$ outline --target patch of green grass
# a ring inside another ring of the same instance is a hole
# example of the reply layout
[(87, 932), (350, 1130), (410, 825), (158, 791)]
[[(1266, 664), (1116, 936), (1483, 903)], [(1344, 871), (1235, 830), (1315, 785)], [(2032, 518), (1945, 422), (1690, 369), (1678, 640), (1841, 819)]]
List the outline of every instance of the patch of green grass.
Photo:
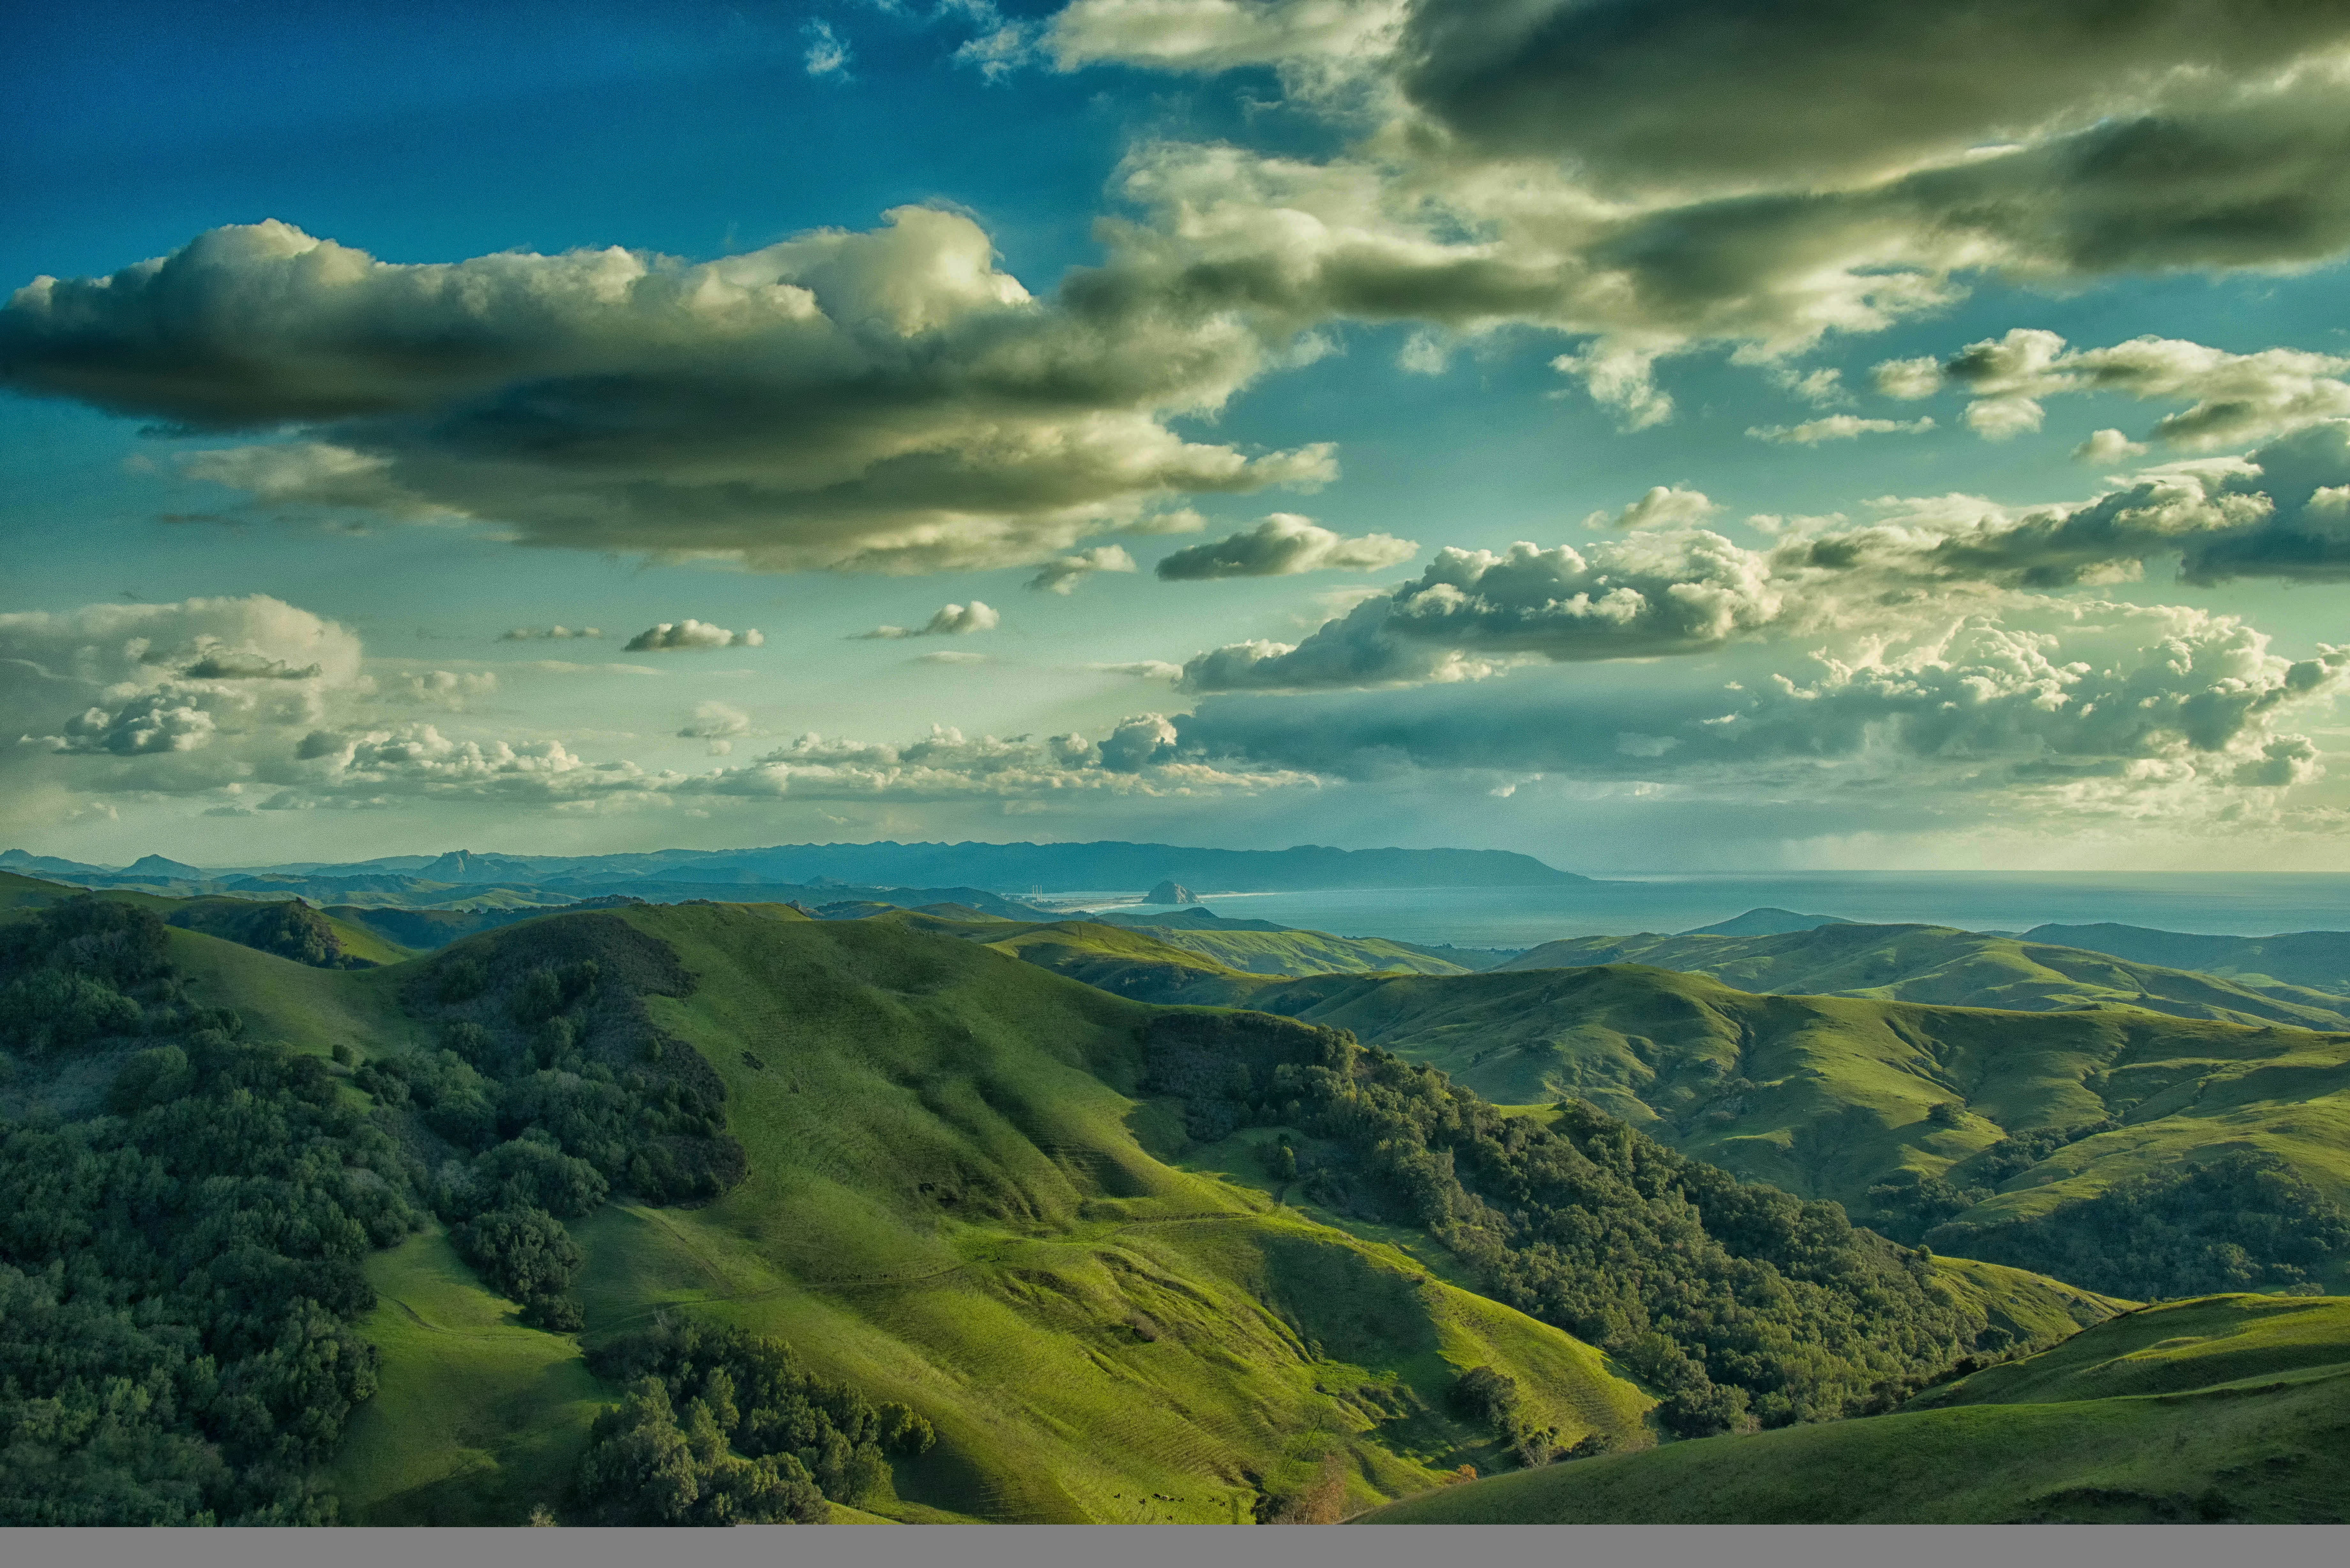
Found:
[(1658, 1523), (2130, 1521), (2340, 1522), (2350, 1516), (2350, 1475), (2339, 1459), (2350, 1448), (2350, 1300), (2230, 1296), (2143, 1310), (2092, 1328), (2040, 1356), (1988, 1369), (1891, 1416), (1669, 1445), (1648, 1452), (1601, 1457), (1430, 1492), (1367, 1515), (1365, 1522), (1654, 1522)]
[(199, 932), (173, 928), (168, 931), (172, 960), (185, 975), (191, 998), (202, 1005), (232, 1008), (244, 1020), (248, 1038), (279, 1044), (300, 1054), (328, 1055), (336, 1044), (349, 1044), (362, 1056), (422, 1041), (424, 1030), (399, 1011), (396, 970), (336, 971), (318, 969)]
[(437, 1229), (369, 1259), (368, 1272), (380, 1300), (360, 1331), (382, 1354), (379, 1391), (353, 1415), (330, 1479), (347, 1521), (364, 1525), (525, 1523), (533, 1504), (559, 1498), (598, 1410), (619, 1397), (589, 1374), (574, 1340), (519, 1324), (514, 1305), (485, 1290)]

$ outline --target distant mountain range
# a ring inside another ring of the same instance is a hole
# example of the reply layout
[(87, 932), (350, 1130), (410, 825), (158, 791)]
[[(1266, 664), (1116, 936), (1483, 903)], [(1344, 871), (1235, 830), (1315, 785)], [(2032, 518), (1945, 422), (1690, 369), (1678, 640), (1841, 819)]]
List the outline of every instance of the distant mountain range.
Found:
[(741, 898), (743, 889), (758, 888), (762, 898), (793, 898), (809, 889), (836, 899), (856, 890), (914, 888), (966, 902), (964, 889), (1004, 894), (1149, 888), (1169, 880), (1212, 892), (1262, 892), (1355, 888), (1505, 887), (1587, 883), (1591, 880), (1517, 853), (1490, 850), (1393, 848), (1345, 850), (1308, 845), (1279, 850), (1234, 850), (1117, 842), (1076, 845), (882, 843), (786, 846), (731, 850), (677, 850), (584, 857), (531, 857), (456, 850), (435, 856), (396, 856), (353, 863), (299, 862), (273, 866), (202, 868), (153, 854), (118, 868), (11, 850), (0, 853), (0, 870), (97, 887), (422, 905), (454, 904), (502, 888), (509, 904), (562, 904), (585, 897), (623, 892), (657, 900), (696, 896)]

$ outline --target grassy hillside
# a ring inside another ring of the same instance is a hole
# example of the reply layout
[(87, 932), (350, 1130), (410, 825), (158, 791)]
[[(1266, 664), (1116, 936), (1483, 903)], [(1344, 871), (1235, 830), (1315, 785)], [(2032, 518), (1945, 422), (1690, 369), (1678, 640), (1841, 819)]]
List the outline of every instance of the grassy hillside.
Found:
[(1829, 1425), (1675, 1444), (1651, 1451), (1575, 1461), (1431, 1492), (1366, 1515), (1364, 1522), (2148, 1522), (2176, 1521), (2342, 1522), (2350, 1519), (2350, 1476), (2338, 1460), (2350, 1445), (2350, 1300), (2230, 1295), (2143, 1310), (2096, 1326), (2040, 1355), (1992, 1367), (1919, 1397), (1906, 1412)]
[[(2350, 1193), (2350, 1035), (2183, 1019), (2131, 1009), (2020, 1013), (1835, 997), (1755, 996), (1697, 975), (1617, 965), (1443, 977), (1332, 975), (1284, 982), (1195, 971), (1173, 994), (1233, 1001), (1332, 1027), (1438, 1067), (1499, 1105), (1531, 1105), (1568, 1095), (1586, 1099), (1685, 1153), (1802, 1195), (1835, 1198), (1866, 1223), (1879, 1211), (1870, 1189), (1908, 1175), (1986, 1190), (1984, 1200), (1928, 1216), (1981, 1232), (2091, 1198), (2126, 1178), (2230, 1150), (2272, 1155), (2337, 1201)], [(1113, 983), (1155, 974), (1141, 952), (1118, 965), (1093, 939), (1011, 944), (1026, 958)], [(2114, 1125), (2063, 1143), (2057, 1129), (2093, 1127)], [(2339, 1263), (2324, 1278), (2339, 1288), (2345, 1277)]]
[(751, 1179), (714, 1204), (694, 1212), (610, 1210), (581, 1229), (591, 1258), (580, 1288), (591, 1334), (634, 1321), (667, 1302), (694, 1302), (740, 1325), (783, 1334), (831, 1373), (922, 1410), (941, 1429), (941, 1449), (900, 1472), (906, 1501), (953, 1514), (990, 1518), (1226, 1520), (1312, 1478), (1327, 1454), (1342, 1454), (1355, 1493), (1399, 1492), (1463, 1462), (1492, 1464), (1491, 1439), (1445, 1413), (1441, 1393), (1465, 1357), (1504, 1362), (1553, 1402), (1567, 1428), (1635, 1438), (1646, 1399), (1567, 1336), (1430, 1278), (1404, 1257), (1284, 1212), (1252, 1194), (1154, 1158), (1137, 1136), (1139, 1009), (985, 950), (886, 920), (785, 924), (724, 907), (631, 910), (629, 919), (670, 942), (701, 981), (691, 998), (657, 1001), (658, 1020), (710, 1058), (728, 1085), (730, 1126), (751, 1153)]
[[(1180, 1127), (1137, 1096), (1142, 1008), (968, 943), (884, 920), (815, 923), (782, 909), (732, 905), (629, 909), (623, 918), (671, 946), (698, 981), (689, 997), (650, 999), (660, 1026), (695, 1046), (726, 1083), (729, 1127), (750, 1154), (750, 1177), (716, 1202), (691, 1210), (614, 1202), (570, 1227), (588, 1254), (577, 1291), (587, 1325), (577, 1337), (527, 1329), (433, 1233), (375, 1258), (369, 1272), (383, 1300), (366, 1327), (385, 1353), (378, 1400), (357, 1417), (335, 1480), (359, 1521), (513, 1521), (552, 1495), (599, 1391), (577, 1350), (678, 1309), (783, 1338), (821, 1372), (922, 1411), (941, 1435), (929, 1455), (899, 1461), (896, 1494), (868, 1505), (889, 1518), (1233, 1521), (1308, 1493), (1335, 1474), (1350, 1509), (1421, 1489), (1464, 1463), (1488, 1470), (1507, 1461), (1496, 1434), (1450, 1408), (1445, 1392), (1468, 1366), (1502, 1368), (1567, 1440), (1596, 1431), (1637, 1447), (1651, 1399), (1572, 1337), (1451, 1283), (1396, 1246), (1323, 1224), (1211, 1171), (1182, 1169)], [(251, 998), (252, 1028), (400, 1055), (421, 1032), (390, 1002), (418, 966), (341, 974), (213, 942), (201, 955), (206, 992)]]
[[(345, 918), (358, 911), (317, 909), (296, 899), (270, 899), (222, 897), (173, 898), (130, 889), (100, 890), (99, 897), (151, 909), (171, 924), (322, 966), (356, 968), (396, 962), (411, 956), (413, 950), (361, 921)], [(0, 872), (0, 910), (41, 909), (79, 895), (83, 889)]]
[(1245, 1005), (1265, 981), (1329, 973), (1388, 972), (1452, 975), (1471, 972), (1467, 967), (1383, 939), (1346, 939), (1306, 930), (1232, 930), (1079, 920), (1022, 924), (995, 921), (959, 921), (921, 911), (901, 917), (921, 929), (961, 936), (1132, 1000), (1189, 1005)]
[[(938, 1429), (937, 1448), (899, 1459), (894, 1490), (861, 1500), (877, 1518), (1208, 1521), (1318, 1517), (1425, 1490), (1460, 1468), (1504, 1469), (1529, 1431), (1644, 1447), (1659, 1391), (1677, 1430), (1739, 1389), (1706, 1384), (1690, 1355), (1752, 1385), (1765, 1419), (1851, 1409), (1977, 1348), (2058, 1337), (2112, 1304), (2014, 1272), (1944, 1262), (1846, 1231), (1834, 1210), (1731, 1185), (1586, 1114), (1503, 1119), (1429, 1075), (1326, 1032), (1258, 1016), (1152, 1008), (1080, 984), (915, 916), (823, 923), (785, 907), (707, 904), (556, 915), (472, 938), (431, 959), (358, 971), (319, 968), (180, 928), (153, 929), (191, 1007), (234, 1009), (247, 1049), (290, 1049), (326, 1106), (381, 1107), (437, 1224), (363, 1259), (372, 1291), (338, 1296), (381, 1355), (376, 1398), (358, 1406), (331, 1477), (354, 1520), (512, 1522), (562, 1494), (593, 1408), (618, 1398), (581, 1357), (675, 1311), (790, 1342), (809, 1366), (877, 1401), (903, 1401)], [(546, 1183), (567, 1166), (593, 1189), (574, 1203), (541, 1195), (584, 1251), (576, 1282), (493, 1296), (461, 1219), (523, 1199), (465, 1196), (502, 1168)], [(1610, 1212), (1656, 1232), (1643, 1257), (1691, 1259), (1693, 1298), (1567, 1265), (1571, 1212)], [(12, 1062), (18, 1088), (82, 1075), (78, 1115), (112, 1079), (122, 1052)], [(1455, 1404), (1459, 1376), (1482, 1366), (1518, 1390), (1510, 1423)], [(1645, 1388), (1556, 1323), (1599, 1336), (1663, 1385)], [(1304, 1192), (1275, 1178), (1269, 1140), (1295, 1138)], [(641, 1196), (661, 1183), (715, 1200), (656, 1208)], [(390, 1190), (381, 1179), (342, 1182), (354, 1201)], [(1475, 1292), (1484, 1281), (1546, 1323)]]
[(1234, 971), (1254, 974), (1288, 976), (1331, 972), (1387, 971), (1440, 974), (1470, 973), (1470, 966), (1436, 957), (1408, 945), (1378, 938), (1345, 938), (1310, 930), (1266, 932), (1224, 931), (1199, 928), (1153, 927), (1149, 933), (1169, 945), (1202, 954)]
[(382, 1355), (377, 1394), (355, 1413), (329, 1478), (348, 1520), (377, 1525), (516, 1522), (527, 1516), (529, 1500), (559, 1496), (598, 1410), (618, 1397), (589, 1374), (573, 1339), (517, 1324), (513, 1305), (486, 1289), (437, 1228), (371, 1258), (367, 1272), (380, 1299), (360, 1330)]
[(2263, 979), (2258, 984), (2117, 958), (2106, 951), (1924, 925), (1865, 925), (1838, 923), (1803, 930), (1748, 935), (1699, 934), (1579, 938), (1546, 943), (1499, 967), (1505, 970), (1534, 970), (1627, 962), (1707, 975), (1741, 990), (1767, 994), (1846, 995), (1878, 1000), (2030, 1011), (2129, 1006), (2183, 1017), (2258, 1024), (2273, 1023), (2325, 1030), (2350, 1030), (2350, 1012), (2340, 996)]

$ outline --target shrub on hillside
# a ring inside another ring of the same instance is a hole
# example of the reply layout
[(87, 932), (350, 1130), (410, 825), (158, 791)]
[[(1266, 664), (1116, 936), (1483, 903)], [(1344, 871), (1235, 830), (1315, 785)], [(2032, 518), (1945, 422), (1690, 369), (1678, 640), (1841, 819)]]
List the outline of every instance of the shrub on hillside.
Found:
[(784, 1342), (666, 1317), (649, 1329), (598, 1347), (589, 1357), (593, 1370), (630, 1388), (629, 1403), (600, 1418), (579, 1473), (577, 1493), (588, 1511), (613, 1522), (727, 1522), (757, 1515), (767, 1521), (822, 1520), (824, 1499), (852, 1503), (871, 1494), (889, 1479), (885, 1452), (920, 1454), (935, 1440), (931, 1423), (903, 1405), (874, 1406), (853, 1389), (804, 1369)]
[(630, 1384), (622, 1405), (597, 1417), (575, 1484), (588, 1511), (601, 1521), (616, 1524), (720, 1525), (823, 1521), (829, 1517), (824, 1498), (798, 1458), (786, 1452), (751, 1459), (733, 1453), (711, 1406), (701, 1397), (690, 1401), (681, 1425), (660, 1380), (645, 1376)]
[(562, 1225), (543, 1209), (521, 1207), (489, 1210), (452, 1229), (451, 1240), (460, 1252), (502, 1294), (524, 1305), (527, 1318), (551, 1325), (561, 1321), (577, 1327), (577, 1313), (563, 1300), (585, 1262), (585, 1255)]

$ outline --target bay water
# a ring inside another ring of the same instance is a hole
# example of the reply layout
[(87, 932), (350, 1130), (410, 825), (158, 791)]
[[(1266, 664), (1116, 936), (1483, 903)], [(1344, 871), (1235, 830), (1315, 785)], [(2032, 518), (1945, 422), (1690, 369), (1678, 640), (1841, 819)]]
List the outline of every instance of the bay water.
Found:
[(1351, 889), (1201, 895), (1204, 904), (1225, 919), (1257, 919), (1346, 936), (1381, 936), (1425, 944), (1522, 949), (1565, 937), (1684, 931), (1763, 907), (1872, 923), (1928, 923), (2020, 933), (2042, 923), (2116, 923), (2185, 932), (2250, 936), (2310, 929), (2350, 929), (2350, 876), (2335, 874), (2030, 873), (1986, 872), (1761, 873), (1655, 876), (1531, 888)]

